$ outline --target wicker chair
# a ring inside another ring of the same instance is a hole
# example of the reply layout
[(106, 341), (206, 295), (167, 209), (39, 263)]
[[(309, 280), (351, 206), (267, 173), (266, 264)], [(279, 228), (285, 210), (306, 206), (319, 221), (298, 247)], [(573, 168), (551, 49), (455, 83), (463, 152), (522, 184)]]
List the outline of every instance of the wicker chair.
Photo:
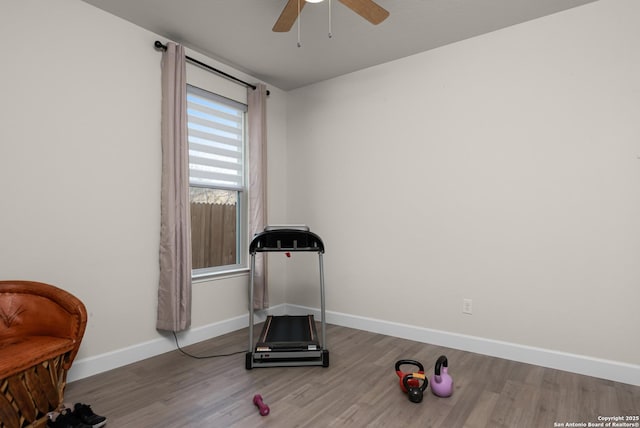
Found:
[(85, 330), (87, 319), (86, 309), (82, 302), (68, 292), (54, 286), (38, 282), (24, 281), (0, 281), (0, 428), (36, 428), (45, 427), (47, 423), (47, 413), (61, 409), (64, 398), (67, 373), (78, 351)]

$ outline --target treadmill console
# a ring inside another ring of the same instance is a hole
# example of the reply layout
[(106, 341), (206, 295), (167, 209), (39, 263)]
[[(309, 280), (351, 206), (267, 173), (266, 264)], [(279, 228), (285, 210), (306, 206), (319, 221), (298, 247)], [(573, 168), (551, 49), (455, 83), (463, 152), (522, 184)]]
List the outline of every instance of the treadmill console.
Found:
[(308, 251), (324, 253), (324, 245), (319, 236), (312, 232), (310, 232), (308, 227), (303, 225), (280, 225), (278, 226), (267, 226), (264, 231), (255, 235), (250, 245), (250, 254), (254, 254), (258, 252), (287, 251), (285, 252), (300, 251)]

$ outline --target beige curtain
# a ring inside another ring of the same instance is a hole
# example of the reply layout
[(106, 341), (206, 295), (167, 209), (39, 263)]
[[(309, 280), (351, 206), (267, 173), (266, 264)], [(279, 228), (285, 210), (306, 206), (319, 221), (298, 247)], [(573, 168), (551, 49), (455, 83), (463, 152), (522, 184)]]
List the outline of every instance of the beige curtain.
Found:
[[(266, 188), (266, 142), (267, 138), (266, 125), (266, 86), (258, 83), (256, 89), (248, 88), (248, 123), (249, 157), (249, 230), (251, 239), (257, 233), (263, 231), (266, 224), (266, 203), (267, 199)], [(266, 253), (257, 253), (256, 257), (254, 275), (254, 294), (253, 305), (254, 309), (263, 309), (269, 307), (268, 297)]]
[(190, 233), (188, 152), (186, 90), (186, 68), (184, 47), (169, 42), (162, 58), (162, 135), (161, 224), (159, 257), (160, 271), (156, 329), (178, 332), (187, 329), (191, 323), (191, 273), (192, 267)]

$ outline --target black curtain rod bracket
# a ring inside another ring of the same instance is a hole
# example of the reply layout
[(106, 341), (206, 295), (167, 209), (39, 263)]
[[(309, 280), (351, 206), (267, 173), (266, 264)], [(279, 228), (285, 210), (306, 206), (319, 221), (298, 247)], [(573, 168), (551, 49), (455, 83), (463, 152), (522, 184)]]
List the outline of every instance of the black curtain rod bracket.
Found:
[[(254, 91), (257, 87), (250, 83), (244, 81), (240, 79), (225, 72), (208, 65), (196, 59), (192, 58), (188, 56), (184, 56), (187, 61), (192, 63), (209, 71), (213, 72), (242, 85), (252, 88)], [(159, 50), (166, 51), (167, 46), (163, 44), (159, 41), (155, 41), (154, 45), (155, 49)], [(270, 93), (268, 90), (266, 93), (268, 96)]]

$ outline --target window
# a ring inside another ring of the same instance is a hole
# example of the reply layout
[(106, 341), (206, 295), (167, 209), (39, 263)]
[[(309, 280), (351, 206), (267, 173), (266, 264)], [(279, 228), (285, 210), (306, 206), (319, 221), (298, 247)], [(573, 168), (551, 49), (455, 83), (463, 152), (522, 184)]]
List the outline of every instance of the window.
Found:
[(246, 105), (245, 105), (189, 85), (187, 85), (187, 105), (189, 156), (189, 171), (192, 249), (192, 274), (194, 278), (245, 268), (247, 247), (246, 243), (247, 205), (245, 146), (245, 129)]

